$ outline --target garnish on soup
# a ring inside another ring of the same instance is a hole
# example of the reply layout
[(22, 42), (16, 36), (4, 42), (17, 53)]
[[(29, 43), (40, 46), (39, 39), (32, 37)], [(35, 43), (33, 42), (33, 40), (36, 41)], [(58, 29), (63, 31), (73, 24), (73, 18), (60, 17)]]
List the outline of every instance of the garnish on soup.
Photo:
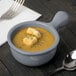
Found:
[(33, 36), (31, 36), (23, 38), (23, 43), (26, 45), (30, 46), (34, 45), (37, 41), (37, 38)]
[(26, 34), (30, 34), (36, 36), (37, 38), (41, 38), (41, 34), (37, 29), (29, 27), (26, 32), (28, 33)]
[(26, 32), (28, 36), (25, 36), (25, 38), (23, 38), (23, 43), (29, 46), (33, 46), (36, 42), (37, 44), (38, 38), (41, 38), (41, 35), (39, 31), (34, 28), (29, 27)]

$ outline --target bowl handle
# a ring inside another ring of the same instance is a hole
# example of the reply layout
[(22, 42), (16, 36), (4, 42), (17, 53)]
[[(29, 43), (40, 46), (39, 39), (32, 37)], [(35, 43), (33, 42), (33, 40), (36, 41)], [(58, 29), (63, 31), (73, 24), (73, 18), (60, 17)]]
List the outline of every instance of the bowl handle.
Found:
[(58, 11), (55, 15), (52, 21), (47, 24), (50, 25), (51, 25), (57, 29), (57, 28), (62, 27), (62, 26), (67, 24), (69, 20), (69, 15), (64, 11)]

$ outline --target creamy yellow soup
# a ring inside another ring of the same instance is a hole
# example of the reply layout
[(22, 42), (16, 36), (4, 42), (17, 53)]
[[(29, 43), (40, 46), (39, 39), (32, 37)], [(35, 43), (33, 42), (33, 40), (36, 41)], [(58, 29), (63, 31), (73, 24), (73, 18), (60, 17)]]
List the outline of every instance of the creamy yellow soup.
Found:
[(27, 32), (27, 28), (24, 28), (20, 30), (14, 35), (13, 40), (12, 40), (14, 45), (18, 48), (24, 50), (22, 51), (33, 52), (39, 52), (45, 50), (53, 45), (54, 41), (54, 37), (50, 32), (43, 28), (39, 27), (32, 27), (38, 30), (41, 34), (42, 35), (40, 39), (39, 39), (37, 43), (32, 46), (28, 46), (23, 43), (23, 38), (27, 35), (26, 30)]

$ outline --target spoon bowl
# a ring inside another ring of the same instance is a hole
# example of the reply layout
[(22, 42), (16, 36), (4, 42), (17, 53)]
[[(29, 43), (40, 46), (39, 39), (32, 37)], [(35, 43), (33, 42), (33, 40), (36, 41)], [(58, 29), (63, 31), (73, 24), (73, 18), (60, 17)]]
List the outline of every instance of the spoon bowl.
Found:
[(51, 74), (52, 75), (57, 72), (64, 69), (65, 70), (71, 71), (76, 69), (76, 50), (72, 50), (74, 51), (69, 52), (64, 59), (62, 63), (62, 66), (58, 68), (53, 71), (50, 72)]
[(76, 69), (76, 50), (73, 50), (73, 51), (66, 55), (65, 60), (64, 58), (63, 63), (65, 70), (72, 70)]

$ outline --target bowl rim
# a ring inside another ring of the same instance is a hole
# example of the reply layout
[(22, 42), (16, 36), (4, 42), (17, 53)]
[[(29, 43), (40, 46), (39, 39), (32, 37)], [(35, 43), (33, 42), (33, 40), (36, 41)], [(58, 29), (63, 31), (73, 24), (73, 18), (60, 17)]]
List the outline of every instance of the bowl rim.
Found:
[[(51, 52), (52, 49), (56, 48), (59, 42), (60, 38), (58, 33), (54, 27), (50, 26), (43, 22), (37, 21), (26, 21), (28, 22), (23, 22), (16, 25), (9, 30), (7, 37), (7, 41), (9, 45), (12, 49), (15, 49), (13, 50), (24, 55), (37, 55), (44, 54), (50, 52)], [(51, 31), (52, 31), (56, 34), (51, 33), (54, 35), (55, 39), (55, 40), (52, 46), (42, 51), (36, 52), (30, 52), (24, 51), (18, 48), (13, 44), (11, 39), (11, 35), (14, 31), (15, 30), (19, 27), (23, 25), (24, 24), (30, 24), (28, 23), (33, 23), (40, 24), (47, 27), (51, 29)]]

